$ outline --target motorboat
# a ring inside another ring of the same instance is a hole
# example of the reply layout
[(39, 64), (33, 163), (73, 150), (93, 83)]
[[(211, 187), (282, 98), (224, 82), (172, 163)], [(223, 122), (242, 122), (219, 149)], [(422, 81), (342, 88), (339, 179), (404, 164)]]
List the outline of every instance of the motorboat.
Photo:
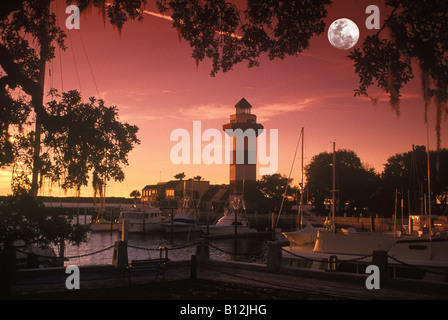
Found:
[(197, 232), (201, 231), (201, 229), (197, 222), (196, 218), (190, 214), (178, 213), (173, 217), (172, 222), (168, 222), (163, 224), (164, 231), (168, 233), (180, 233)]
[[(254, 233), (258, 231), (254, 228), (250, 228), (246, 217), (240, 214), (236, 213), (232, 210), (230, 210), (225, 212), (223, 216), (214, 224), (207, 226), (202, 226), (203, 232), (211, 234), (235, 234), (235, 224), (237, 228), (237, 233), (241, 234), (242, 233)], [(236, 216), (236, 222), (235, 219), (235, 214)]]
[(158, 208), (152, 205), (146, 206), (142, 206), (134, 205), (121, 211), (119, 218), (119, 225), (122, 225), (123, 221), (126, 220), (128, 224), (127, 225), (127, 231), (130, 233), (152, 233), (159, 232), (163, 231), (163, 224), (167, 222), (167, 218), (163, 216), (163, 212)]
[(171, 221), (166, 221), (162, 225), (165, 232), (170, 233), (185, 233), (198, 232), (202, 231), (201, 227), (200, 227), (195, 214), (195, 211), (192, 199), (187, 196), (182, 199), (181, 207), (180, 205), (177, 213), (172, 217)]
[(230, 207), (225, 210), (224, 215), (220, 217), (216, 223), (211, 225), (205, 226), (202, 227), (203, 232), (207, 234), (214, 235), (230, 235), (235, 233), (235, 225), (237, 234), (257, 233), (257, 230), (253, 228), (250, 228), (249, 223), (247, 217), (245, 213), (245, 208), (244, 199), (241, 197), (235, 196)]

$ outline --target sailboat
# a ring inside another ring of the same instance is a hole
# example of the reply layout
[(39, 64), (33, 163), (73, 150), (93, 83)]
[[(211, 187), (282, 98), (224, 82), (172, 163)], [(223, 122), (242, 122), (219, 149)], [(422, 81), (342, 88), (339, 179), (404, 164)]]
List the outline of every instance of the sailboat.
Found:
[[(319, 230), (324, 230), (325, 228), (322, 223), (311, 211), (304, 208), (303, 201), (303, 192), (304, 180), (303, 176), (304, 170), (303, 171), (304, 147), (304, 129), (302, 126), (301, 135), (302, 148), (301, 163), (301, 196), (298, 215), (297, 223), (298, 227), (296, 231), (284, 232), (281, 234), (289, 241), (295, 245), (299, 245), (312, 246), (316, 242), (317, 236)], [(305, 222), (307, 224), (304, 228), (302, 227)]]
[[(335, 142), (333, 142), (332, 189), (332, 202), (330, 215), (325, 222), (325, 227), (319, 229), (309, 226), (302, 230), (295, 232), (283, 234), (293, 245), (300, 246), (307, 245), (314, 252), (334, 254), (334, 253), (362, 255), (367, 255), (376, 250), (389, 250), (395, 242), (395, 234), (374, 233), (376, 234), (360, 232), (353, 228), (336, 230), (335, 220), (336, 184), (336, 153)], [(307, 214), (311, 214), (309, 211)]]
[[(358, 232), (353, 228), (342, 229), (337, 231), (334, 224), (334, 202), (331, 215), (333, 220), (330, 224), (330, 230), (319, 230), (314, 243), (304, 247), (303, 243), (298, 244), (290, 240), (290, 247), (286, 250), (283, 258), (286, 265), (322, 269), (326, 269), (326, 263), (317, 261), (326, 261), (334, 256), (341, 265), (357, 265), (349, 270), (363, 270), (357, 266), (371, 264), (373, 251), (381, 250), (386, 251), (389, 257), (389, 266), (399, 273), (404, 274), (409, 273), (414, 277), (418, 275), (421, 279), (437, 281), (448, 281), (448, 235), (439, 235), (436, 239), (432, 234), (431, 226), (426, 235), (418, 234), (399, 234), (395, 231), (387, 233), (372, 232), (374, 233)], [(334, 177), (333, 179), (333, 201), (334, 197)], [(430, 213), (428, 218), (432, 219)]]
[(105, 198), (106, 190), (106, 184), (104, 184), (104, 192), (101, 196), (101, 206), (99, 210), (101, 213), (98, 214), (96, 218), (92, 221), (90, 225), (91, 231), (95, 232), (104, 231), (118, 231), (119, 227), (119, 223), (112, 217), (108, 217), (108, 220), (106, 217), (106, 207), (105, 203), (106, 197)]
[(93, 221), (92, 221), (90, 225), (91, 231), (97, 232), (100, 231), (117, 231), (119, 228), (119, 224), (117, 221), (113, 220), (108, 220), (104, 217), (103, 213), (102, 215), (98, 215), (98, 217)]
[[(285, 238), (295, 245), (302, 246), (314, 246), (317, 239), (318, 233), (320, 231), (325, 231), (327, 228), (323, 222), (319, 219), (310, 211), (302, 208), (300, 218), (303, 224), (307, 225), (294, 231), (284, 232), (282, 233)], [(327, 222), (328, 225), (328, 219)]]

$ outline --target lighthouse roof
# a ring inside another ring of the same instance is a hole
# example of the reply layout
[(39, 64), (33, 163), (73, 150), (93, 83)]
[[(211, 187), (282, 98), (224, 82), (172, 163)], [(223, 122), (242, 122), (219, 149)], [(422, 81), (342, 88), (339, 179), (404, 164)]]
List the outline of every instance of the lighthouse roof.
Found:
[(235, 108), (240, 109), (245, 109), (250, 108), (252, 107), (248, 101), (243, 97), (235, 106)]

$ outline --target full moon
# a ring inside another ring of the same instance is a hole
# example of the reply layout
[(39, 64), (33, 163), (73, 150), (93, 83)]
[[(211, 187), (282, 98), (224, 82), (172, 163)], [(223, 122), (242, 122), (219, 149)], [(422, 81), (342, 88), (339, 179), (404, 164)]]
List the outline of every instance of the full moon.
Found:
[(336, 48), (343, 50), (347, 50), (353, 47), (357, 42), (359, 38), (359, 30), (357, 26), (354, 22), (349, 19), (345, 18), (340, 18), (342, 19), (335, 20), (330, 26), (328, 30), (328, 38), (330, 43)]

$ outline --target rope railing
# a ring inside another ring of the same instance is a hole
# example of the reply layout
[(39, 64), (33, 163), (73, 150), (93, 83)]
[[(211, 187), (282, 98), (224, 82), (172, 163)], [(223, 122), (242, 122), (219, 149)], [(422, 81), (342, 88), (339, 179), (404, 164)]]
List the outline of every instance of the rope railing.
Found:
[[(195, 242), (195, 243), (188, 244), (183, 246), (175, 247), (163, 247), (166, 248), (168, 250), (177, 250), (184, 249), (189, 247), (194, 246), (199, 244), (199, 242)], [(128, 248), (131, 248), (139, 250), (152, 251), (159, 251), (160, 247), (160, 245), (158, 248), (154, 249), (141, 247), (130, 245), (128, 243)]]
[[(220, 252), (231, 255), (235, 255), (235, 252), (232, 252), (224, 250), (209, 243), (208, 242), (208, 246), (213, 249)], [(257, 254), (257, 252), (254, 252), (250, 253), (236, 253), (237, 256), (247, 256), (249, 257), (253, 256)], [(264, 249), (260, 248), (260, 252)]]
[[(105, 248), (92, 252), (84, 254), (72, 256), (65, 256), (61, 258), (62, 257), (54, 256), (49, 256), (36, 254), (32, 252), (29, 252), (21, 250), (16, 247), (16, 251), (21, 253), (24, 254), (33, 254), (38, 257), (48, 259), (75, 259), (93, 255), (112, 249), (115, 245), (112, 245)], [(128, 245), (128, 248), (139, 249), (137, 250), (154, 251), (159, 251), (161, 247), (155, 248), (147, 248), (130, 245)], [(170, 248), (166, 248), (166, 249), (171, 250), (177, 250), (184, 249), (189, 247), (194, 246), (199, 244), (199, 242), (195, 242), (195, 243), (188, 244), (184, 246), (174, 247)]]
[[(183, 246), (167, 248), (163, 247), (169, 250), (179, 250), (198, 245), (202, 242), (196, 242), (194, 243), (188, 244)], [(235, 253), (233, 252), (227, 251), (222, 249), (207, 242), (207, 244), (210, 248), (223, 253), (231, 255), (235, 255)], [(131, 248), (139, 250), (152, 251), (159, 251), (160, 247), (156, 248), (149, 248), (141, 247), (130, 245), (128, 243), (128, 248)], [(254, 255), (254, 253), (248, 254), (250, 253), (237, 253), (238, 256), (250, 256)]]
[(80, 255), (65, 257), (67, 256), (61, 257), (63, 258), (56, 256), (48, 256), (36, 254), (32, 252), (28, 252), (20, 250), (21, 249), (16, 248), (16, 251), (25, 254), (33, 254), (38, 257), (42, 258), (51, 259), (75, 259), (93, 255), (106, 251), (113, 248), (114, 247), (113, 245), (108, 247), (107, 247), (94, 252), (92, 252)]
[(51, 259), (57, 258), (57, 256), (49, 256), (39, 255), (32, 252), (28, 252), (24, 251), (21, 250), (16, 247), (15, 246), (15, 250), (20, 253), (25, 254), (33, 254), (38, 257), (44, 258)]
[[(64, 260), (76, 259), (101, 253), (108, 250), (112, 249), (114, 245), (92, 252), (79, 255), (66, 257), (48, 256), (40, 255), (33, 253), (34, 255), (41, 258), (52, 259), (66, 259)], [(425, 272), (434, 274), (447, 276), (448, 273), (430, 270), (417, 266), (406, 263), (392, 256), (388, 255), (388, 259), (389, 258), (400, 264), (409, 268)], [(300, 255), (296, 253), (291, 252), (284, 248), (280, 249), (292, 256), (296, 257), (300, 259), (315, 262), (324, 263), (328, 261), (328, 259), (316, 259)], [(347, 260), (338, 260), (336, 264), (347, 263), (351, 263), (359, 261), (374, 256), (372, 255), (365, 255), (353, 259)], [(200, 244), (200, 242), (195, 242), (183, 246), (167, 248), (168, 247), (162, 247), (166, 250), (180, 250)], [(136, 246), (132, 245), (128, 245), (128, 248), (147, 251), (160, 251), (161, 247), (155, 248), (149, 248)], [(223, 253), (231, 255), (235, 255), (235, 252), (232, 252), (224, 250), (207, 242), (207, 244), (210, 248)], [(237, 255), (242, 256), (251, 256), (254, 254), (242, 253), (237, 253)], [(16, 251), (24, 254), (28, 254), (32, 253), (20, 250), (21, 249), (16, 248)]]
[(213, 249), (220, 252), (231, 255), (235, 255), (235, 253), (234, 252), (226, 251), (222, 249), (210, 244), (209, 242), (208, 245), (208, 246)]
[(302, 256), (295, 253), (290, 252), (283, 248), (281, 248), (281, 250), (293, 256), (297, 257), (301, 259), (310, 261), (315, 262), (325, 262), (328, 260), (322, 259), (315, 259), (308, 257)]
[(63, 258), (70, 259), (74, 259), (83, 257), (88, 256), (94, 255), (108, 250), (114, 247), (113, 245), (108, 247), (107, 247), (103, 249), (93, 252), (85, 254), (74, 256), (69, 257), (65, 257)]
[(411, 265), (399, 260), (396, 258), (392, 256), (388, 255), (388, 259), (389, 258), (397, 262), (398, 263), (410, 268), (417, 270), (424, 271), (424, 272), (436, 274), (441, 275), (448, 276), (448, 273), (433, 271), (434, 270), (430, 270), (416, 266)]

